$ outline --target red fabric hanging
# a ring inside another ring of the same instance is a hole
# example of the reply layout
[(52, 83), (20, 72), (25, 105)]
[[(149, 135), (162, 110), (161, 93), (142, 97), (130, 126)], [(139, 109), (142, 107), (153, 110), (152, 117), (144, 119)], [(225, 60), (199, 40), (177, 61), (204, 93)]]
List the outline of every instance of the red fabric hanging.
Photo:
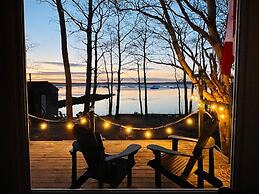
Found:
[(226, 29), (225, 38), (223, 49), (223, 51), (220, 62), (221, 72), (221, 73), (225, 75), (230, 76), (231, 70), (232, 65), (234, 61), (235, 39), (235, 34), (236, 14), (236, 0), (229, 0), (228, 12)]

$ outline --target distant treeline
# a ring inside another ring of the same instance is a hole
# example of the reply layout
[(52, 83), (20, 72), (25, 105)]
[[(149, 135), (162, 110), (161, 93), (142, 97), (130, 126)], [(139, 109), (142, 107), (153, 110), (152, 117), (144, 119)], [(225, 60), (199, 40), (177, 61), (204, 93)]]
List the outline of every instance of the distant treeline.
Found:
[[(150, 86), (155, 85), (175, 85), (179, 84), (180, 85), (184, 84), (184, 82), (178, 81), (178, 83), (176, 82), (152, 82), (146, 84), (148, 85), (152, 85)], [(120, 84), (123, 85), (136, 85), (137, 87), (138, 83), (134, 82), (124, 82)], [(76, 86), (85, 86), (85, 83), (74, 83), (71, 85)], [(96, 85), (101, 86), (107, 86), (107, 82), (100, 82)], [(51, 83), (57, 86), (65, 86), (65, 83)], [(188, 81), (185, 83), (188, 85), (192, 85), (192, 82)], [(116, 82), (113, 83), (116, 84)], [(92, 85), (93, 87), (93, 84)]]

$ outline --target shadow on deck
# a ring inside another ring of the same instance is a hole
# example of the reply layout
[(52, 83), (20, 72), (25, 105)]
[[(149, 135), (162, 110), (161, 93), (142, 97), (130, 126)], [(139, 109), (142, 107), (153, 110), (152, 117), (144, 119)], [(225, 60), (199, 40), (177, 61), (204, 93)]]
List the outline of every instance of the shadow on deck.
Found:
[[(71, 157), (69, 151), (71, 148), (72, 140), (66, 140), (64, 141), (30, 141), (31, 178), (32, 188), (59, 188), (63, 189), (69, 188), (71, 181)], [(147, 166), (147, 162), (154, 157), (152, 152), (146, 148), (148, 144), (155, 144), (163, 146), (167, 148), (171, 148), (171, 141), (169, 140), (104, 140), (105, 153), (117, 153), (121, 151), (129, 145), (133, 143), (140, 144), (142, 147), (135, 156), (136, 162), (132, 172), (132, 188), (155, 188), (154, 179), (154, 172), (151, 167)], [(221, 179), (224, 185), (229, 187), (230, 173), (230, 165), (227, 158), (219, 152), (215, 150), (215, 176)], [(78, 156), (78, 175), (82, 174), (85, 170), (86, 164), (81, 153)], [(192, 143), (180, 142), (179, 145), (179, 150), (186, 153), (190, 153), (193, 146)], [(178, 188), (178, 186), (168, 179), (162, 176), (162, 188)], [(83, 189), (98, 188), (97, 181), (90, 179), (82, 186)], [(208, 154), (204, 153), (205, 157), (204, 160), (204, 164), (206, 171), (208, 168)], [(189, 178), (191, 182), (196, 185), (197, 179), (196, 175), (193, 175)], [(126, 178), (119, 187), (120, 188), (126, 188)], [(211, 186), (205, 182), (205, 187), (210, 188)], [(108, 187), (108, 185), (104, 185), (104, 187)]]

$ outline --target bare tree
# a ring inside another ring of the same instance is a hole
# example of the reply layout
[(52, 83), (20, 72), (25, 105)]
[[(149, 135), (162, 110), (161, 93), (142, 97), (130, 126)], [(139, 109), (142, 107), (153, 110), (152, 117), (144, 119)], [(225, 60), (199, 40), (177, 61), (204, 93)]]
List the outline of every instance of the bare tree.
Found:
[(174, 79), (175, 79), (178, 92), (178, 114), (181, 115), (182, 114), (181, 111), (181, 94), (180, 90), (179, 83), (177, 76), (177, 70), (178, 69), (174, 68)]
[[(116, 45), (115, 40), (116, 38), (114, 26), (113, 22), (108, 20), (108, 21), (105, 27), (106, 41), (105, 43), (104, 41), (104, 48), (105, 52), (103, 55), (104, 66), (106, 74), (107, 86), (108, 92), (112, 97), (114, 94), (114, 63), (115, 47)], [(109, 98), (109, 107), (108, 114), (111, 115), (112, 115), (113, 111), (113, 97)], [(109, 68), (108, 66), (109, 64)]]
[[(92, 94), (95, 95), (97, 90), (98, 74), (98, 70), (101, 65), (99, 63), (100, 59), (102, 59), (106, 51), (101, 47), (103, 47), (105, 43), (101, 43), (102, 37), (103, 36), (102, 29), (103, 28), (105, 23), (109, 17), (109, 9), (107, 9), (107, 5), (103, 2), (100, 1), (100, 3), (98, 7), (96, 7), (95, 12), (95, 19), (93, 27), (94, 41), (93, 40), (94, 46), (94, 75), (93, 90)], [(93, 100), (92, 104), (94, 107), (95, 102)]]
[(122, 70), (122, 66), (129, 64), (128, 57), (129, 55), (125, 52), (127, 51), (129, 46), (130, 46), (130, 41), (128, 40), (127, 39), (129, 35), (134, 29), (135, 28), (134, 24), (130, 24), (129, 22), (133, 22), (129, 20), (126, 24), (127, 18), (127, 12), (122, 12), (120, 9), (121, 3), (117, 1), (112, 2), (114, 3), (114, 7), (113, 7), (116, 23), (115, 27), (116, 31), (116, 35), (117, 51), (115, 54), (117, 56), (118, 60), (117, 81), (117, 95), (115, 111), (115, 116), (118, 117), (120, 112), (120, 104), (121, 86), (121, 82), (122, 80), (121, 75), (123, 74)]
[(144, 93), (144, 99), (145, 115), (148, 115), (148, 100), (147, 81), (147, 73), (148, 53), (148, 49), (151, 45), (152, 44), (148, 43), (148, 39), (150, 39), (152, 35), (152, 31), (150, 31), (148, 24), (148, 18), (146, 17), (140, 17), (138, 20), (138, 24), (135, 26), (137, 26), (134, 30), (134, 34), (132, 38), (132, 44), (131, 42), (132, 47), (131, 50), (131, 55), (135, 56), (136, 60), (141, 60), (142, 62), (143, 73)]
[[(159, 22), (162, 27), (168, 32), (179, 63), (182, 67), (194, 85), (199, 86), (199, 78), (195, 72), (191, 69), (186, 58), (193, 60), (202, 71), (201, 78), (204, 82), (207, 88), (207, 90), (203, 85), (203, 95), (207, 104), (218, 103), (225, 107), (225, 114), (230, 116), (231, 97), (230, 79), (219, 74), (218, 69), (218, 62), (221, 58), (223, 47), (221, 36), (217, 27), (217, 12), (225, 9), (223, 8), (219, 9), (216, 4), (215, 0), (198, 1), (198, 0), (191, 1), (185, 0), (168, 1), (162, 0), (146, 1), (148, 0), (138, 1), (134, 1), (128, 0), (124, 10), (131, 10), (136, 11)], [(175, 18), (179, 21), (184, 22), (193, 33), (189, 35), (189, 39), (194, 39), (201, 35), (207, 42), (203, 45), (211, 46), (211, 52), (215, 53), (216, 59), (213, 54), (211, 56), (216, 63), (213, 66), (217, 68), (210, 69), (210, 75), (195, 58), (191, 58), (187, 53), (186, 48), (188, 45), (180, 44), (177, 34), (177, 26), (175, 22)], [(230, 119), (220, 120), (221, 143), (223, 152), (224, 153), (229, 156), (230, 146)]]
[(137, 62), (137, 68), (138, 82), (138, 88), (139, 100), (140, 114), (143, 115), (142, 99), (141, 90), (141, 82), (140, 69), (140, 65), (138, 61)]
[(87, 61), (86, 78), (86, 83), (85, 96), (86, 98), (84, 106), (84, 114), (86, 114), (89, 112), (90, 104), (91, 85), (92, 81), (91, 82), (92, 60), (92, 29), (93, 11), (93, 0), (89, 0), (88, 3), (88, 16), (86, 34), (87, 32)]
[(121, 41), (122, 43), (121, 32), (121, 22), (122, 22), (121, 18), (121, 14), (119, 10), (117, 9), (117, 27), (117, 38), (118, 54), (118, 68), (117, 77), (118, 81), (117, 86), (117, 98), (115, 114), (117, 116), (119, 115), (120, 103), (120, 99), (121, 83), (121, 74), (122, 60)]
[(147, 25), (147, 21), (148, 21), (146, 17), (144, 23), (143, 36), (141, 36), (142, 41), (143, 45), (142, 43), (143, 55), (143, 77), (144, 81), (145, 97), (145, 115), (148, 115), (148, 102), (147, 85), (147, 78), (146, 73), (147, 57), (147, 42), (148, 36), (147, 32), (148, 28)]
[(67, 120), (71, 121), (73, 117), (72, 100), (72, 83), (70, 67), (68, 54), (67, 43), (66, 24), (65, 19), (64, 12), (61, 0), (52, 0), (53, 3), (56, 4), (57, 9), (59, 17), (60, 28), (61, 36), (61, 40), (62, 54), (65, 72), (66, 84), (66, 106)]
[[(110, 92), (111, 96), (114, 96), (113, 95), (113, 91), (114, 79), (113, 64), (113, 48), (114, 46), (113, 41), (112, 34), (110, 34), (110, 40), (111, 42), (109, 51), (110, 61), (110, 76), (111, 74), (110, 81), (111, 81), (110, 84)], [(112, 97), (111, 97), (109, 103), (109, 115), (112, 115), (113, 105), (113, 97)]]
[[(86, 54), (87, 58), (86, 63), (87, 63), (86, 68), (86, 78), (85, 97), (84, 110), (84, 114), (87, 114), (89, 110), (90, 104), (90, 99), (92, 79), (92, 72), (93, 52), (93, 45), (92, 47), (93, 40), (93, 36), (92, 38), (94, 26), (97, 23), (99, 24), (95, 31), (97, 34), (94, 39), (96, 44), (97, 44), (98, 32), (99, 34), (101, 27), (102, 29), (103, 21), (103, 14), (100, 7), (102, 6), (105, 0), (95, 0), (97, 1), (90, 0), (86, 2), (85, 1), (75, 0), (71, 0), (71, 1), (65, 10), (66, 13), (69, 19), (77, 28), (77, 29), (72, 31), (73, 35), (74, 33), (78, 33), (80, 34), (82, 32), (86, 34), (86, 40), (81, 41), (86, 45)], [(95, 80), (95, 84), (97, 81), (97, 77), (96, 79), (97, 74), (97, 68), (94, 68), (94, 75), (96, 75), (94, 78)], [(99, 18), (96, 16), (96, 12), (101, 18), (98, 22), (95, 22), (94, 19), (95, 17)], [(98, 63), (98, 59), (95, 58), (95, 67), (96, 67)], [(96, 57), (97, 55), (97, 50), (95, 50)], [(94, 47), (97, 49), (97, 46)], [(101, 58), (100, 56), (99, 59)]]

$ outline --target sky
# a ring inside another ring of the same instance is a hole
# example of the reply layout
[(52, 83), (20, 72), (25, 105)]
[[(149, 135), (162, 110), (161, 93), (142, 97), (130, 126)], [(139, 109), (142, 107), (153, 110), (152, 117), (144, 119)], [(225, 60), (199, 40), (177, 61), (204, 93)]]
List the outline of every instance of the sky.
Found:
[[(32, 81), (48, 81), (54, 83), (65, 83), (64, 70), (62, 61), (60, 37), (59, 24), (58, 22), (57, 11), (47, 3), (41, 3), (37, 0), (24, 0), (25, 14), (25, 31), (27, 44), (32, 46), (27, 52), (26, 56), (27, 62), (27, 74), (31, 73)], [(80, 83), (85, 82), (85, 72), (86, 66), (83, 53), (74, 48), (79, 46), (78, 40), (74, 37), (70, 36), (68, 38), (69, 61), (71, 66), (72, 78), (72, 83)], [(171, 67), (159, 65), (154, 66), (150, 65), (147, 74), (149, 82), (165, 82), (174, 81), (174, 72)], [(123, 82), (135, 82), (137, 75), (136, 71), (129, 71), (124, 69), (124, 73), (122, 75)], [(106, 81), (106, 75), (104, 72), (99, 75), (98, 79), (101, 83)]]

